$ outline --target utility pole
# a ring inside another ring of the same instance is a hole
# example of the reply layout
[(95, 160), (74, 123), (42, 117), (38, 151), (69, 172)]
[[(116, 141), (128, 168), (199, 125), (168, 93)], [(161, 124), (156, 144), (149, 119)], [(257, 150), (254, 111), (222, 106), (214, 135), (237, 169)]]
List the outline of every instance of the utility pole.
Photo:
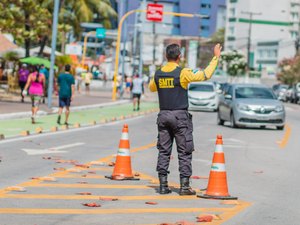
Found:
[(300, 21), (297, 22), (298, 28), (298, 33), (297, 37), (295, 41), (295, 49), (296, 51), (295, 56), (298, 56), (299, 55), (300, 45)]
[[(142, 25), (139, 30), (139, 61), (138, 74), (140, 78), (143, 76), (143, 35), (144, 29)], [(147, 2), (146, 1), (148, 0), (143, 0), (141, 3), (141, 9), (146, 9)], [(143, 26), (143, 21), (144, 21), (141, 17), (141, 12), (139, 15), (139, 24), (142, 24)]]
[(54, 75), (54, 71), (55, 55), (56, 46), (57, 32), (58, 17), (59, 11), (59, 0), (55, 0), (54, 5), (53, 23), (52, 26), (52, 38), (51, 49), (52, 47), (51, 56), (51, 61), (49, 78), (48, 97), (48, 108), (51, 108), (52, 106), (52, 96)]
[(253, 16), (256, 15), (260, 15), (263, 13), (259, 13), (248, 11), (243, 11), (240, 13), (244, 14), (249, 15), (249, 28), (248, 35), (247, 52), (247, 59), (248, 71), (250, 71), (251, 64), (250, 60), (251, 50), (251, 42), (252, 28), (252, 24)]
[[(153, 27), (152, 33), (153, 31), (153, 60), (152, 64), (155, 65), (156, 51), (156, 36), (157, 38), (156, 33), (156, 23), (157, 22), (153, 21), (153, 25), (152, 29)], [(157, 4), (157, 1), (159, 0), (153, 0), (154, 4)]]

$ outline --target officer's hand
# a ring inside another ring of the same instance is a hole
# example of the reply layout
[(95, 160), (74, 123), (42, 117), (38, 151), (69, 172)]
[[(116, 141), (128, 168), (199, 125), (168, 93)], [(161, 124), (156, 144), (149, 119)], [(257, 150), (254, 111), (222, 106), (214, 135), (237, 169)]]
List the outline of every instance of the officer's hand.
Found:
[(215, 45), (214, 50), (214, 54), (216, 57), (220, 57), (221, 53), (222, 47), (219, 43)]

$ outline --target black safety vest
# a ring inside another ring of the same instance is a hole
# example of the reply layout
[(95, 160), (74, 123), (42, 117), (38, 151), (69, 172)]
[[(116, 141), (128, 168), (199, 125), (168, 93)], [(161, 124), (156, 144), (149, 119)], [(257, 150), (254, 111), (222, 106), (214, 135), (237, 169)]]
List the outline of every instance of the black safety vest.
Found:
[(158, 92), (159, 100), (160, 110), (187, 110), (188, 108), (188, 97), (187, 90), (181, 87), (180, 80), (180, 76), (182, 69), (183, 68), (177, 67), (176, 69), (170, 72), (164, 72), (160, 70), (157, 70), (155, 74), (155, 81)]

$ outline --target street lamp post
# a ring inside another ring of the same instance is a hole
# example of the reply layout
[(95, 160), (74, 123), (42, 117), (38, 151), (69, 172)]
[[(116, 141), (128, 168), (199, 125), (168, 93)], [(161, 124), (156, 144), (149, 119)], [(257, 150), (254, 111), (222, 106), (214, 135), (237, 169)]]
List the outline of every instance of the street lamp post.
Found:
[(95, 35), (96, 33), (95, 31), (91, 31), (87, 33), (84, 38), (83, 54), (82, 60), (81, 62), (81, 66), (84, 67), (85, 57), (86, 57), (87, 43), (88, 37), (91, 35)]
[[(146, 10), (138, 9), (129, 11), (125, 14), (124, 14), (119, 23), (118, 30), (117, 40), (116, 47), (115, 67), (114, 70), (113, 89), (112, 94), (112, 100), (116, 101), (116, 96), (117, 88), (116, 84), (117, 82), (117, 78), (119, 63), (119, 58), (120, 48), (121, 38), (122, 26), (124, 22), (127, 17), (134, 13), (140, 12), (141, 13), (146, 13), (147, 11), (148, 10)], [(187, 17), (191, 18), (196, 17), (203, 18), (207, 18), (207, 15), (193, 14), (184, 13), (168, 12), (163, 12), (163, 15), (168, 15), (182, 17)]]
[(55, 0), (54, 5), (53, 25), (52, 30), (52, 40), (51, 47), (52, 49), (51, 54), (51, 58), (50, 71), (49, 78), (48, 97), (48, 108), (51, 108), (52, 106), (52, 95), (54, 75), (54, 71), (55, 55), (56, 46), (57, 32), (58, 15), (59, 11), (59, 0)]

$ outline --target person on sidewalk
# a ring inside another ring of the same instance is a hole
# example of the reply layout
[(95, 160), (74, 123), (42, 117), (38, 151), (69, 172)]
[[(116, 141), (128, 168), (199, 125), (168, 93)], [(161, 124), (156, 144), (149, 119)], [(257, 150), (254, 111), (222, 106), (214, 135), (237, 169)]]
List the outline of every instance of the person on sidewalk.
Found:
[(188, 111), (188, 96), (187, 89), (190, 82), (207, 80), (211, 78), (217, 66), (222, 47), (218, 43), (214, 48), (214, 56), (209, 65), (204, 71), (193, 70), (179, 67), (180, 58), (181, 54), (179, 45), (175, 44), (170, 44), (166, 49), (167, 64), (157, 71), (149, 84), (150, 91), (154, 92), (158, 92), (160, 111), (157, 118), (158, 136), (157, 147), (159, 151), (158, 155), (157, 170), (160, 183), (159, 194), (166, 194), (171, 193), (171, 189), (168, 186), (168, 182), (167, 178), (169, 171), (168, 171), (172, 149), (173, 141), (175, 138), (177, 148), (179, 164), (180, 182), (180, 186), (179, 195), (195, 195), (196, 193), (190, 186), (190, 177), (192, 174), (192, 152), (194, 152), (192, 115)]
[(45, 85), (44, 90), (44, 94), (43, 98), (42, 103), (45, 104), (45, 98), (49, 97), (48, 96), (48, 92), (47, 92), (49, 84), (49, 73), (48, 69), (43, 65), (45, 64), (41, 64), (40, 67), (40, 73), (44, 74), (46, 82)]
[(22, 65), (19, 71), (18, 72), (19, 84), (21, 91), (21, 102), (24, 102), (24, 97), (23, 92), (25, 87), (30, 73), (27, 67), (27, 64), (22, 64)]
[(31, 119), (33, 124), (37, 121), (35, 121), (41, 100), (44, 94), (45, 80), (45, 76), (39, 72), (39, 67), (37, 66), (32, 66), (31, 68), (31, 72), (29, 76), (25, 87), (23, 91), (23, 95), (27, 95), (27, 91), (29, 87), (29, 93), (31, 97), (32, 105), (32, 115)]
[(86, 71), (82, 73), (82, 79), (84, 80), (85, 86), (85, 92), (88, 96), (90, 92), (90, 88), (91, 80), (93, 77), (92, 73), (88, 71)]
[[(139, 111), (140, 109), (140, 103), (141, 95), (144, 94), (144, 83), (142, 78), (141, 78), (136, 74), (133, 79), (132, 81), (131, 88), (132, 95), (133, 99), (133, 111)], [(137, 104), (137, 109), (136, 107)]]
[(71, 70), (71, 66), (67, 64), (66, 66), (65, 64), (65, 73), (60, 74), (57, 81), (59, 88), (59, 108), (57, 122), (59, 124), (61, 124), (61, 115), (63, 111), (63, 108), (66, 108), (65, 113), (65, 125), (69, 125), (68, 122), (70, 111), (70, 107), (72, 99), (73, 101), (75, 90), (75, 80), (73, 76), (70, 72)]

